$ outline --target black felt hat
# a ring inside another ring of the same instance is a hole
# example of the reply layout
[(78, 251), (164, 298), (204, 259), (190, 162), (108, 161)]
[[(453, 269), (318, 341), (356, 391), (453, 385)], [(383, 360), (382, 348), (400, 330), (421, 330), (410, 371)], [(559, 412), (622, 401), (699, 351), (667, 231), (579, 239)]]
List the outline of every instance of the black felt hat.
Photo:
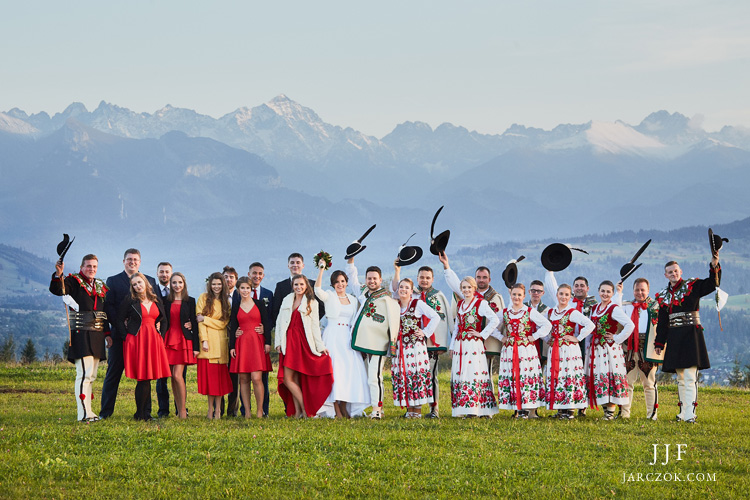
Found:
[(417, 262), (422, 256), (423, 252), (421, 248), (417, 246), (407, 246), (408, 242), (416, 233), (414, 233), (407, 240), (404, 244), (399, 247), (398, 254), (398, 260), (397, 265), (401, 267), (413, 264)]
[(445, 230), (435, 237), (434, 234), (434, 229), (437, 218), (444, 207), (445, 206), (441, 206), (434, 215), (432, 223), (430, 232), (431, 242), (429, 250), (433, 255), (438, 255), (446, 250), (450, 235), (450, 230)]
[(71, 241), (68, 234), (64, 232), (63, 236), (63, 240), (57, 245), (57, 252), (59, 257), (59, 261), (62, 262), (72, 243), (75, 239), (75, 236)]
[(637, 270), (642, 264), (635, 265), (635, 262), (646, 249), (650, 244), (652, 240), (650, 238), (646, 243), (642, 245), (629, 262), (622, 266), (620, 270), (620, 274), (621, 278), (620, 282), (623, 282)]
[(631, 262), (624, 265), (620, 270), (620, 275), (621, 277), (620, 282), (623, 282), (634, 273), (637, 269), (641, 267), (642, 264), (635, 265), (635, 264)]
[(348, 246), (346, 250), (345, 261), (355, 256), (363, 251), (367, 247), (360, 244), (374, 229), (377, 226), (374, 224), (357, 240)]
[(728, 238), (723, 238), (716, 234), (715, 235), (710, 227), (708, 230), (709, 239), (712, 255), (716, 255), (720, 251), (723, 246), (723, 242), (729, 242)]
[(588, 252), (577, 248), (573, 248), (568, 245), (560, 243), (552, 243), (543, 250), (541, 257), (541, 263), (546, 270), (555, 272), (564, 270), (568, 267), (572, 260), (572, 254), (571, 250), (576, 250), (580, 252), (588, 254)]
[(518, 273), (517, 263), (525, 259), (525, 256), (521, 255), (518, 259), (511, 260), (507, 265), (502, 274), (502, 278), (507, 288), (509, 289), (517, 283)]

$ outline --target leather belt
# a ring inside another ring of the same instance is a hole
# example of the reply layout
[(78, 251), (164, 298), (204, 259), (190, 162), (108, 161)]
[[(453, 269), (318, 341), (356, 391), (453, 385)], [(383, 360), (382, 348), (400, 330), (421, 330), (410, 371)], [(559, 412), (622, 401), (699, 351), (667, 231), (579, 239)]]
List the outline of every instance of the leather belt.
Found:
[(697, 326), (701, 324), (700, 322), (699, 311), (694, 311), (692, 312), (683, 312), (673, 313), (669, 315), (669, 327), (674, 328), (686, 326)]
[(104, 331), (104, 323), (107, 319), (106, 313), (102, 311), (85, 311), (83, 312), (71, 312), (69, 319), (69, 325), (72, 330), (80, 330), (95, 331), (99, 332)]

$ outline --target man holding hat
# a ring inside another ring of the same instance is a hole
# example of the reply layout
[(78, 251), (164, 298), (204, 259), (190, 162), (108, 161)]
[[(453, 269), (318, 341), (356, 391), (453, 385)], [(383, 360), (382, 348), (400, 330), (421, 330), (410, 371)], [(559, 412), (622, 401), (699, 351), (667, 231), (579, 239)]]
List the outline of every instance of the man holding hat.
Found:
[(383, 416), (383, 397), (384, 391), (382, 370), (391, 343), (397, 339), (400, 325), (400, 306), (382, 286), (382, 271), (376, 266), (368, 267), (366, 273), (366, 286), (362, 287), (358, 279), (358, 273), (352, 256), (348, 254), (346, 271), (350, 287), (358, 297), (360, 306), (351, 336), (351, 348), (367, 356), (368, 383), (370, 388), (372, 407), (371, 418), (380, 420)]
[(106, 359), (105, 338), (110, 329), (104, 307), (107, 287), (103, 281), (96, 278), (98, 259), (96, 255), (88, 254), (83, 257), (79, 272), (64, 277), (64, 264), (61, 258), (56, 264), (56, 270), (51, 279), (49, 289), (52, 294), (59, 296), (65, 295), (65, 301), (70, 310), (69, 320), (70, 334), (70, 344), (68, 350), (68, 360), (76, 366), (75, 391), (78, 411), (76, 416), (80, 422), (92, 422), (100, 420), (91, 408), (92, 394), (92, 384), (96, 379), (99, 362)]
[(710, 368), (710, 365), (699, 315), (699, 302), (701, 298), (715, 291), (720, 284), (721, 272), (718, 254), (723, 241), (709, 229), (709, 236), (712, 252), (708, 278), (682, 280), (682, 269), (676, 261), (670, 261), (665, 266), (665, 276), (669, 282), (665, 288), (656, 294), (656, 299), (659, 304), (658, 321), (656, 331), (655, 351), (657, 355), (664, 351), (663, 372), (677, 373), (680, 412), (677, 416), (678, 421), (694, 423), (696, 419), (697, 395), (697, 370)]
[[(628, 403), (620, 406), (620, 417), (626, 419), (630, 416), (635, 384), (639, 377), (643, 385), (648, 420), (657, 420), (658, 402), (658, 391), (656, 381), (657, 363), (647, 360), (647, 342), (653, 342), (656, 334), (656, 326), (659, 308), (658, 302), (648, 296), (650, 287), (648, 280), (644, 278), (636, 278), (633, 287), (633, 300), (622, 305), (624, 312), (631, 318), (636, 328), (631, 336), (622, 344), (627, 374), (628, 392)], [(622, 280), (617, 286), (617, 294), (613, 301), (619, 304), (622, 300)]]

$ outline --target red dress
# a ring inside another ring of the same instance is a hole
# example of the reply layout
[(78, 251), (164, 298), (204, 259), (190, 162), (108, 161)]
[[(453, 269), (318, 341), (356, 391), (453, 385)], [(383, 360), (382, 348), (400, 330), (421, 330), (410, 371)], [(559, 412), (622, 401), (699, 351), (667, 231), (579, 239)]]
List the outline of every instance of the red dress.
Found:
[(167, 354), (170, 365), (194, 365), (197, 361), (193, 353), (193, 347), (192, 342), (187, 340), (184, 336), (180, 319), (181, 302), (173, 302), (170, 307), (170, 321), (169, 323), (170, 327), (166, 335), (165, 341)]
[(270, 356), (265, 351), (265, 337), (256, 333), (255, 328), (261, 325), (261, 319), (258, 307), (254, 306), (249, 313), (244, 311), (240, 306), (237, 315), (237, 320), (240, 328), (244, 333), (237, 338), (235, 343), (236, 357), (230, 361), (230, 373), (250, 373), (259, 371), (266, 372), (272, 371), (272, 366)]
[(333, 387), (333, 370), (330, 356), (324, 354), (320, 356), (313, 354), (307, 340), (300, 312), (295, 309), (292, 313), (286, 336), (286, 355), (279, 353), (278, 391), (285, 403), (287, 416), (293, 416), (295, 412), (294, 402), (291, 394), (283, 384), (283, 368), (287, 367), (299, 373), (299, 383), (303, 396), (306, 416), (314, 417), (325, 402)]
[(139, 381), (154, 380), (171, 376), (167, 355), (163, 339), (155, 327), (155, 322), (159, 315), (159, 309), (153, 302), (148, 310), (141, 303), (141, 326), (137, 335), (127, 335), (123, 345), (123, 352), (125, 372), (127, 377)]

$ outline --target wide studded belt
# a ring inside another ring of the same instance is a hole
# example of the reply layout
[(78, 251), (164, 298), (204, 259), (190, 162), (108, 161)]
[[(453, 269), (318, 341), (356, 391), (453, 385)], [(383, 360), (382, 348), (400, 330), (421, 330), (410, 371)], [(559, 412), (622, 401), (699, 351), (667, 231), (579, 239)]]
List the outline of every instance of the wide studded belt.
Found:
[(673, 313), (669, 315), (669, 327), (674, 328), (686, 326), (696, 326), (700, 325), (700, 319), (698, 310), (691, 312), (683, 312)]
[(106, 313), (102, 311), (85, 311), (81, 312), (71, 312), (69, 319), (69, 323), (71, 330), (104, 331), (104, 323), (107, 319)]

